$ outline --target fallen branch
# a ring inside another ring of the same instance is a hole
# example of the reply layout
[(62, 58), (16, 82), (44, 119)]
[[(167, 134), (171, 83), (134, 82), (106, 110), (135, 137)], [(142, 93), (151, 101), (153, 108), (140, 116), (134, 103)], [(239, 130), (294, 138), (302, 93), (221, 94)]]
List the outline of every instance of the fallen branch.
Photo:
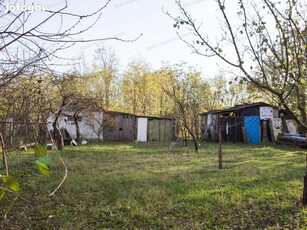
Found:
[(24, 144), (19, 146), (19, 149), (26, 151), (27, 151), (28, 146), (29, 147), (32, 147), (38, 144), (38, 142), (32, 142), (34, 143)]

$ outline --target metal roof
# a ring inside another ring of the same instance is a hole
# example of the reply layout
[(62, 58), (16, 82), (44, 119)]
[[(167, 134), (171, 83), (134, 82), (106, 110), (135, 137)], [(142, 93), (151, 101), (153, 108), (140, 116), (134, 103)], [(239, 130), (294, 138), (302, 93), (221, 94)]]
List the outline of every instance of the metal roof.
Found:
[(201, 115), (212, 114), (220, 114), (234, 112), (241, 111), (247, 108), (259, 106), (259, 107), (263, 106), (276, 107), (269, 104), (262, 102), (257, 102), (250, 104), (236, 105), (233, 107), (227, 109), (217, 110), (211, 110), (207, 112), (203, 113), (201, 113)]

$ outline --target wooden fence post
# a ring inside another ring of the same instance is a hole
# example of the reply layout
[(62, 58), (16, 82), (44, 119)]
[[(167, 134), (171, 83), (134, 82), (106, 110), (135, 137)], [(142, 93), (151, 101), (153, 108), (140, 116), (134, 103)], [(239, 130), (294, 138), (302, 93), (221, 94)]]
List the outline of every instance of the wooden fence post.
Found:
[(219, 143), (218, 155), (219, 163), (219, 169), (223, 169), (222, 160), (222, 126), (221, 128), (222, 124), (219, 114), (218, 116), (218, 127), (219, 125), (218, 129)]

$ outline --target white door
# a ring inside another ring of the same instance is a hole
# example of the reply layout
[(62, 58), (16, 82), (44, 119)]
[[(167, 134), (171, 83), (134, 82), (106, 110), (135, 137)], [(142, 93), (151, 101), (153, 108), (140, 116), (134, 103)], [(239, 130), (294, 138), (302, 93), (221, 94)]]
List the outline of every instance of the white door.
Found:
[(144, 142), (148, 141), (147, 140), (147, 127), (148, 119), (146, 118), (138, 118), (137, 129), (137, 141)]

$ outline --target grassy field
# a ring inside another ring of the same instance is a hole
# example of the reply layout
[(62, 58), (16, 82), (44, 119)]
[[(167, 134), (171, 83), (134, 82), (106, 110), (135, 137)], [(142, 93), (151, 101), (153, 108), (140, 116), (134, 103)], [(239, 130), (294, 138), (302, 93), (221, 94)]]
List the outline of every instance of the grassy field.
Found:
[(11, 175), (15, 175), (22, 185), (21, 196), (11, 210), (5, 223), (1, 220), (12, 196), (8, 193), (0, 205), (1, 225), (2, 229), (303, 229), (307, 229), (307, 209), (302, 207), (301, 202), (305, 164), (305, 150), (269, 144), (255, 145), (223, 144), (223, 170), (218, 170), (217, 154), (218, 144), (204, 143), (197, 155), (191, 148), (182, 147), (180, 143), (173, 147), (168, 144), (150, 143), (113, 143), (109, 142), (78, 147), (67, 147), (62, 154), (68, 168), (68, 179), (53, 197), (47, 195), (57, 187), (64, 173), (63, 167), (55, 151), (49, 153), (52, 159), (50, 166), (51, 175), (47, 177), (39, 174), (35, 168), (33, 155), (25, 154), (19, 156), (11, 155), (9, 161)]

